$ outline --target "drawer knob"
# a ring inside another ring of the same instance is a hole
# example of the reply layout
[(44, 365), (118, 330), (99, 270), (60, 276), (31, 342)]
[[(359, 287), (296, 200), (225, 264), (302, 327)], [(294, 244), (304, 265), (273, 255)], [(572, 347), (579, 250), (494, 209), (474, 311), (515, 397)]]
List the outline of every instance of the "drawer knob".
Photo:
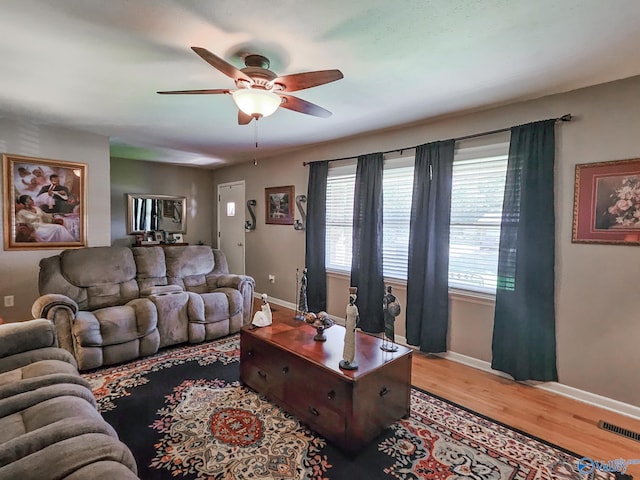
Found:
[(247, 356), (252, 357), (254, 355), (254, 351), (251, 349), (247, 351)]
[(285, 374), (287, 374), (289, 372), (289, 368), (288, 366), (284, 366), (282, 369), (282, 373)]
[(336, 394), (334, 390), (328, 391), (327, 398), (331, 400), (335, 398)]
[(380, 391), (379, 394), (380, 397), (383, 397), (390, 393), (390, 391), (387, 387), (383, 387)]
[(309, 408), (310, 413), (315, 416), (319, 416), (320, 415), (319, 411), (315, 408), (311, 406)]

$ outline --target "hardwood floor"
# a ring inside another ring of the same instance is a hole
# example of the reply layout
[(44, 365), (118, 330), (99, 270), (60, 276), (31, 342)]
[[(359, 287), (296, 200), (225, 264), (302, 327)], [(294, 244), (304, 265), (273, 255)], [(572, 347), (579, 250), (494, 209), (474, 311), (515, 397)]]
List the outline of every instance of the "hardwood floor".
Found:
[[(412, 371), (412, 384), (481, 414), (576, 453), (600, 461), (620, 459), (640, 459), (640, 442), (600, 429), (597, 425), (600, 420), (640, 433), (640, 421), (541, 389), (519, 383), (448, 360), (415, 351), (413, 356)], [(273, 320), (281, 316), (292, 316), (295, 312), (274, 304)], [(627, 473), (640, 480), (640, 464), (629, 466)], [(259, 301), (255, 304), (259, 310)]]

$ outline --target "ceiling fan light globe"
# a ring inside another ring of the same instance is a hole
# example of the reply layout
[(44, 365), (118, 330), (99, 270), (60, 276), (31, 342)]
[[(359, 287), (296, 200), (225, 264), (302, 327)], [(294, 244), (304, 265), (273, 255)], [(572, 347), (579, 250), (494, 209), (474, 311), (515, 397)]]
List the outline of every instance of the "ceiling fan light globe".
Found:
[(277, 110), (281, 103), (281, 97), (271, 91), (255, 89), (238, 89), (232, 93), (233, 99), (239, 109), (246, 114), (255, 117), (266, 117), (272, 114)]

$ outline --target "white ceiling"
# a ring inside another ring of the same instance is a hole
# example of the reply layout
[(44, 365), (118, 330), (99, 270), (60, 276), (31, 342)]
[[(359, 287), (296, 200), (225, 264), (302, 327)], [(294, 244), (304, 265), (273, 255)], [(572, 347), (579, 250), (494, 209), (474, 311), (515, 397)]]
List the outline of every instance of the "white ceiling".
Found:
[[(419, 121), (440, 115), (543, 96), (640, 74), (640, 0), (269, 0), (2, 0), (0, 4), (0, 115), (24, 117), (35, 122), (62, 126), (110, 136), (113, 156), (216, 167), (266, 156), (316, 143)], [(234, 81), (210, 66), (189, 48), (200, 45), (242, 69), (241, 54), (258, 53), (271, 59), (271, 69), (279, 75), (336, 68), (344, 72), (343, 80), (293, 93), (334, 113), (330, 118), (319, 118), (281, 109), (258, 123), (259, 147), (256, 151), (254, 122), (244, 127), (237, 124), (237, 109), (229, 95), (157, 95), (158, 90), (234, 88)]]

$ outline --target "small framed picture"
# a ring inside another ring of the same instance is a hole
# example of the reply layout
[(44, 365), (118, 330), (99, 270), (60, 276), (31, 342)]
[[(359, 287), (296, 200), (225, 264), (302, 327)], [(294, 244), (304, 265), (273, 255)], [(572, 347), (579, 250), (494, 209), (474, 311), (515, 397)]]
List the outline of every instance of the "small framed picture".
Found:
[(160, 242), (164, 241), (164, 237), (163, 232), (159, 231), (155, 231), (157, 232), (154, 232), (154, 238), (155, 240)]
[(293, 212), (294, 186), (286, 186), (265, 188), (265, 223), (270, 224), (293, 225)]
[(181, 233), (174, 233), (173, 236), (174, 241), (175, 239), (175, 243), (183, 243), (183, 234)]

